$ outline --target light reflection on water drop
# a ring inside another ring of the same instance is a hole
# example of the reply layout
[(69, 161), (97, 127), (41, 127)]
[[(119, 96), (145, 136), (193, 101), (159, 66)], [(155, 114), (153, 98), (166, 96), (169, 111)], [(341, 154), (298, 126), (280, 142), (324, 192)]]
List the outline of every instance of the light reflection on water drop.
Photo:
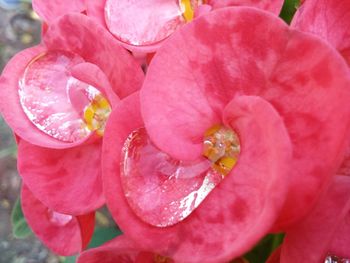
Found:
[(193, 19), (193, 13), (195, 9), (201, 1), (191, 0), (150, 0), (146, 1), (132, 0), (107, 0), (105, 6), (105, 18), (106, 24), (110, 32), (117, 38), (126, 43), (137, 46), (140, 45), (149, 45), (157, 43), (165, 39), (171, 34), (180, 26)]
[(336, 256), (332, 255), (328, 255), (330, 256), (327, 256), (324, 262), (325, 263), (350, 263), (350, 259), (343, 258)]
[(191, 214), (202, 202), (213, 189), (223, 180), (224, 176), (210, 167), (211, 163), (204, 158), (201, 159), (196, 162), (187, 163), (173, 159), (165, 153), (162, 152), (152, 144), (144, 128), (140, 128), (130, 134), (124, 145), (122, 153), (121, 174), (121, 179), (124, 193), (129, 204), (137, 216), (149, 224), (161, 227), (171, 226), (183, 220)]
[(53, 224), (57, 226), (64, 226), (68, 224), (72, 221), (73, 217), (73, 216), (60, 213), (54, 211), (50, 209), (48, 209), (48, 213), (49, 221)]
[(33, 59), (27, 67), (22, 77), (19, 82), (19, 96), (22, 107), (29, 120), (41, 131), (54, 138), (64, 142), (76, 142), (90, 135), (91, 131), (87, 126), (84, 119), (84, 112), (91, 102), (97, 96), (101, 96), (101, 92), (94, 87), (75, 78), (70, 73), (70, 69), (77, 64), (84, 62), (82, 58), (75, 54), (63, 51), (52, 51), (48, 53), (44, 53)]

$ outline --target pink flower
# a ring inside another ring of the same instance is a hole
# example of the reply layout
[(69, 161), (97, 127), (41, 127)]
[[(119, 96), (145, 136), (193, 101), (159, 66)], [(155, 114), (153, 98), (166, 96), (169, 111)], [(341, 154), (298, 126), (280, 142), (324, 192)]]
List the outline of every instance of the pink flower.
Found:
[(47, 207), (36, 198), (24, 184), (22, 188), (21, 200), (23, 212), (28, 223), (33, 231), (40, 240), (55, 253), (65, 256), (73, 255), (82, 251), (88, 244), (92, 236), (94, 228), (94, 212), (86, 215), (75, 216), (59, 213)]
[[(240, 120), (236, 124), (244, 133), (245, 145), (243, 149), (246, 153), (241, 159), (242, 165), (237, 165), (236, 176), (227, 177), (205, 200), (191, 199), (191, 192), (206, 193), (203, 189), (203, 179), (206, 174), (189, 165), (183, 174), (183, 178), (166, 179), (167, 170), (177, 168), (172, 165), (174, 161), (150, 143), (147, 138), (134, 136), (136, 145), (144, 146), (139, 149), (130, 148), (130, 152), (136, 156), (134, 160), (126, 155), (125, 141), (131, 137), (131, 133), (144, 126), (139, 110), (138, 94), (134, 94), (126, 99), (113, 110), (106, 128), (103, 155), (103, 180), (107, 204), (120, 228), (146, 251), (152, 251), (172, 258), (176, 261), (197, 262), (221, 262), (240, 255), (251, 247), (263, 235), (269, 230), (283, 201), (287, 179), (287, 169), (290, 158), (290, 144), (285, 130), (281, 127), (282, 123), (273, 109), (257, 98), (253, 97), (248, 102), (242, 97), (232, 109)], [(181, 217), (183, 208), (191, 210), (192, 202), (204, 201), (199, 207), (186, 216), (185, 221)], [(265, 152), (264, 156), (248, 167), (243, 164), (259, 152)], [(271, 135), (280, 142), (271, 150), (267, 134)], [(255, 170), (265, 171), (266, 184), (256, 177)], [(188, 194), (189, 201), (183, 206), (173, 206), (186, 200)], [(136, 170), (136, 173), (119, 172), (122, 169)], [(266, 124), (265, 131), (258, 127)], [(258, 144), (257, 152), (252, 149)], [(265, 166), (266, 162), (272, 166)]]
[(168, 0), (151, 0), (143, 1), (113, 0), (98, 0), (96, 1), (86, 1), (87, 11), (88, 16), (94, 17), (114, 35), (118, 42), (128, 49), (133, 51), (148, 52), (153, 52), (157, 50), (165, 39), (178, 29), (188, 22), (192, 20), (194, 16), (198, 16), (213, 9), (231, 6), (252, 6), (270, 11), (276, 14), (280, 12), (283, 2), (282, 0), (265, 1), (241, 0), (210, 0), (206, 1), (196, 0), (180, 0), (176, 1)]
[(334, 262), (324, 260), (328, 258), (337, 258), (339, 263), (346, 259), (350, 260), (349, 242), (350, 242), (350, 176), (336, 176), (331, 186), (318, 202), (316, 207), (314, 207), (310, 214), (299, 223), (295, 225), (287, 231), (284, 241), (280, 250), (275, 253), (276, 259), (279, 253), (280, 260), (270, 261), (275, 262), (287, 263), (292, 262), (308, 262), (312, 263), (325, 262)]
[(103, 130), (111, 109), (122, 99), (140, 88), (143, 78), (143, 73), (131, 56), (111, 40), (111, 36), (101, 27), (82, 14), (73, 14), (62, 17), (53, 23), (43, 38), (43, 43), (35, 47), (20, 52), (6, 66), (1, 77), (0, 110), (8, 124), (19, 137), (19, 171), (26, 185), (45, 205), (58, 212), (67, 214), (78, 215), (93, 211), (104, 203), (101, 180), (100, 158)]
[[(138, 110), (138, 94), (133, 95), (114, 108), (107, 125), (103, 148), (103, 178), (107, 203), (116, 221), (126, 235), (145, 250), (168, 256), (176, 261), (197, 262), (224, 262), (240, 255), (249, 249), (270, 230), (278, 216), (277, 228), (288, 227), (306, 214), (326, 186), (343, 156), (348, 135), (350, 106), (348, 102), (350, 97), (348, 67), (333, 49), (317, 38), (291, 29), (282, 21), (270, 14), (249, 8), (225, 8), (199, 18), (182, 28), (169, 39), (154, 57), (141, 92), (141, 114)], [(227, 155), (231, 148), (225, 148), (223, 155), (216, 156), (221, 146), (239, 148), (238, 157)], [(205, 148), (210, 144), (215, 144), (212, 148)]]

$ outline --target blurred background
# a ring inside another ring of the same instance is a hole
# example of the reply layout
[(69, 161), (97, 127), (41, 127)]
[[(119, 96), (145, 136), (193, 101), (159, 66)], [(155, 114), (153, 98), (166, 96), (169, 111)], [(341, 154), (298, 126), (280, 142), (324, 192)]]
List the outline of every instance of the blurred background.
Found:
[[(31, 234), (24, 239), (17, 239), (13, 236), (11, 222), (11, 212), (19, 195), (21, 180), (17, 173), (16, 164), (16, 146), (11, 131), (0, 116), (0, 263), (54, 263), (59, 262), (59, 258), (52, 254)], [(14, 54), (23, 49), (39, 43), (40, 39), (40, 31), (41, 27), (40, 22), (32, 11), (30, 1), (21, 0), (0, 0), (0, 71), (1, 73), (6, 63)]]

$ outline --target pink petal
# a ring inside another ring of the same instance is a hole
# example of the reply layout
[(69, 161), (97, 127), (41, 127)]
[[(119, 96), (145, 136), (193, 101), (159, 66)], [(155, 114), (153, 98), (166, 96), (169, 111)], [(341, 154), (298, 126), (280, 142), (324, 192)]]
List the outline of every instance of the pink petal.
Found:
[(344, 56), (348, 63), (350, 63), (350, 35), (347, 33), (350, 26), (350, 21), (348, 18), (350, 14), (350, 2), (346, 0), (306, 0), (301, 6), (296, 13), (294, 17), (291, 26), (302, 31), (313, 33), (329, 42), (333, 46)]
[(50, 27), (44, 37), (44, 41), (48, 48), (52, 50), (66, 50), (80, 55), (87, 62), (94, 64), (100, 68), (107, 77), (113, 89), (120, 98), (124, 98), (140, 88), (143, 80), (144, 75), (141, 68), (128, 52), (115, 43), (112, 36), (101, 26), (97, 24), (94, 20), (90, 19), (86, 16), (79, 14), (70, 14), (62, 17)]
[(125, 236), (123, 234), (99, 247), (92, 249), (90, 249), (82, 253), (78, 258), (77, 263), (100, 263), (103, 257), (103, 263), (130, 262), (130, 263), (134, 262), (141, 263), (152, 263), (154, 256), (152, 253), (142, 253), (143, 257), (141, 261), (136, 259), (139, 259), (140, 251), (134, 243)]
[(208, 0), (207, 3), (213, 6), (214, 9), (225, 7), (234, 6), (247, 6), (259, 8), (264, 10), (269, 11), (277, 15), (279, 14), (282, 8), (284, 1), (282, 0)]
[(59, 17), (65, 14), (73, 12), (77, 12), (79, 13), (84, 11), (85, 9), (85, 3), (84, 5), (85, 0), (48, 0), (33, 0), (32, 3), (34, 11), (42, 18), (45, 22), (50, 24)]
[(350, 200), (350, 177), (337, 176), (334, 181), (329, 190), (319, 201), (317, 205), (307, 217), (288, 231), (283, 244), (281, 255), (281, 263), (296, 262), (323, 262), (328, 254), (335, 255), (346, 258), (350, 258), (349, 244), (350, 240), (350, 226), (349, 222)]
[[(107, 203), (112, 214), (117, 223), (126, 234), (137, 243), (142, 243), (145, 250), (154, 251), (182, 262), (201, 262), (205, 260), (209, 262), (221, 262), (240, 255), (249, 249), (262, 236), (268, 231), (277, 215), (279, 209), (282, 204), (287, 180), (288, 163), (290, 159), (290, 143), (283, 123), (278, 114), (268, 102), (255, 97), (240, 97), (230, 103), (225, 112), (227, 123), (231, 125), (231, 120), (237, 119), (234, 124), (242, 139), (242, 153), (237, 165), (230, 175), (221, 182), (189, 217), (171, 227), (154, 227), (140, 219), (129, 206), (121, 185), (120, 170), (121, 153), (124, 142), (130, 133), (143, 125), (141, 117), (138, 111), (138, 95), (135, 94), (122, 101), (114, 110), (107, 124), (103, 148), (103, 180)], [(279, 143), (270, 148), (270, 138)]]
[(72, 255), (80, 252), (86, 246), (92, 235), (94, 227), (94, 213), (89, 214), (76, 217), (69, 215), (57, 213), (44, 205), (35, 197), (25, 185), (23, 185), (21, 199), (23, 212), (28, 223), (33, 231), (42, 242), (53, 251), (58, 254), (66, 256)]
[(70, 72), (72, 76), (85, 83), (88, 83), (94, 87), (98, 88), (99, 91), (101, 91), (112, 107), (120, 101), (117, 95), (113, 90), (110, 84), (108, 79), (104, 73), (99, 67), (94, 64), (90, 63), (81, 63), (71, 68)]
[(18, 155), (18, 170), (25, 183), (32, 192), (47, 206), (58, 212), (73, 215), (78, 215), (87, 213), (93, 211), (103, 205), (104, 201), (102, 190), (100, 163), (101, 140), (84, 144), (73, 148), (60, 150), (38, 147), (22, 140), (19, 142)]
[(86, 1), (86, 3), (87, 15), (92, 18), (96, 20), (101, 25), (106, 28), (107, 27), (105, 19), (104, 12), (106, 1), (107, 0), (96, 0), (94, 1)]
[[(151, 63), (141, 94), (141, 109), (146, 128), (153, 143), (160, 149), (174, 158), (185, 160), (197, 159), (201, 152), (201, 139), (205, 131), (214, 124), (221, 122), (223, 109), (231, 99), (239, 94), (259, 96), (271, 103), (283, 118), (293, 143), (294, 151), (293, 169), (290, 174), (290, 189), (286, 204), (279, 221), (279, 228), (286, 226), (305, 214), (340, 163), (345, 147), (345, 140), (348, 136), (348, 130), (350, 109), (349, 76), (347, 66), (337, 53), (326, 44), (315, 37), (289, 29), (283, 21), (270, 14), (250, 8), (237, 7), (221, 9), (201, 17), (177, 31), (158, 52)], [(328, 158), (323, 158), (326, 151)]]

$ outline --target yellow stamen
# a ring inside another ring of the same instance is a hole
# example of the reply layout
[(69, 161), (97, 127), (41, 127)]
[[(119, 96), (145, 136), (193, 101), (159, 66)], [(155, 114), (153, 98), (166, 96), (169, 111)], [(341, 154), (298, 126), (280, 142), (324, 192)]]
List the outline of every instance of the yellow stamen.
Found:
[(92, 131), (95, 131), (97, 135), (102, 136), (103, 136), (104, 132), (105, 124), (111, 111), (111, 108), (106, 98), (104, 98), (101, 94), (97, 94), (93, 99), (89, 105), (85, 108), (84, 114), (84, 118), (86, 125), (87, 128)]
[(192, 6), (191, 0), (180, 0), (180, 4), (183, 12), (183, 16), (186, 22), (189, 22), (193, 20), (194, 16), (194, 10)]
[(240, 142), (238, 137), (236, 133), (232, 130), (224, 127), (220, 125), (214, 125), (205, 132), (204, 141), (203, 152), (203, 156), (207, 158), (212, 164), (212, 168), (224, 176), (230, 173), (234, 166), (236, 165), (240, 151)]

